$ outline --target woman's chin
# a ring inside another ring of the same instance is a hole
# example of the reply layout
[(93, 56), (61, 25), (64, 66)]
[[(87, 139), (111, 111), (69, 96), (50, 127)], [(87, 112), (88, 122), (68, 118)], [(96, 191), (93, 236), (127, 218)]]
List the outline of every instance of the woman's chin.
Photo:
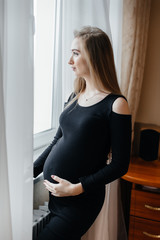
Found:
[(77, 77), (79, 77), (79, 73), (78, 75), (74, 70), (74, 75)]

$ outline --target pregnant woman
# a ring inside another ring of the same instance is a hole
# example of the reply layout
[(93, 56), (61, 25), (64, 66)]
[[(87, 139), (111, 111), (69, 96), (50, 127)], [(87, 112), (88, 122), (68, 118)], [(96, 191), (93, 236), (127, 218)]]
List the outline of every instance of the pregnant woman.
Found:
[[(127, 172), (130, 158), (131, 140), (131, 116), (126, 98), (121, 93), (118, 84), (114, 62), (112, 46), (108, 37), (101, 29), (94, 27), (87, 26), (78, 31), (74, 31), (74, 38), (71, 47), (71, 56), (69, 62), (76, 76), (74, 89), (59, 119), (59, 128), (52, 142), (34, 163), (34, 178), (43, 171), (44, 179), (44, 184), (49, 192), (49, 208), (51, 213), (51, 217), (50, 221), (39, 235), (38, 240), (80, 240), (82, 235), (88, 230), (95, 220), (99, 213), (103, 205), (105, 194), (105, 185), (119, 178)], [(107, 161), (109, 152), (112, 151), (112, 160), (108, 163)]]

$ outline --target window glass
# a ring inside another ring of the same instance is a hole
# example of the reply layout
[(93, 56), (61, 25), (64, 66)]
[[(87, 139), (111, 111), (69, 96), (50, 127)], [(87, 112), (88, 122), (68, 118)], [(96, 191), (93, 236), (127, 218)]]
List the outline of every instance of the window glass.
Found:
[(34, 134), (38, 133), (43, 132), (52, 128), (52, 103), (53, 95), (52, 97), (53, 89), (53, 70), (54, 48), (54, 30), (55, 26), (54, 5), (54, 0), (34, 0), (34, 7), (35, 25), (34, 48)]

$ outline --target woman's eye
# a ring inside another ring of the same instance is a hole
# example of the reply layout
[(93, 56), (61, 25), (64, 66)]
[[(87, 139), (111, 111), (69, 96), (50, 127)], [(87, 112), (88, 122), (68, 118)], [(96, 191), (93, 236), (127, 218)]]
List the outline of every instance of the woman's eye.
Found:
[(73, 52), (73, 55), (78, 56), (79, 55), (78, 52)]

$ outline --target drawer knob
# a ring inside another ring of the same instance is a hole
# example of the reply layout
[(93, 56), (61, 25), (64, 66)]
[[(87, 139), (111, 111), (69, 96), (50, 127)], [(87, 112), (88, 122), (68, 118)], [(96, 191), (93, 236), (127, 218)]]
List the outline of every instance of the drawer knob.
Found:
[(145, 204), (145, 207), (152, 210), (160, 211), (160, 207), (153, 207), (149, 205)]
[(143, 232), (143, 234), (149, 237), (153, 238), (160, 239), (160, 235), (155, 235), (145, 232)]

